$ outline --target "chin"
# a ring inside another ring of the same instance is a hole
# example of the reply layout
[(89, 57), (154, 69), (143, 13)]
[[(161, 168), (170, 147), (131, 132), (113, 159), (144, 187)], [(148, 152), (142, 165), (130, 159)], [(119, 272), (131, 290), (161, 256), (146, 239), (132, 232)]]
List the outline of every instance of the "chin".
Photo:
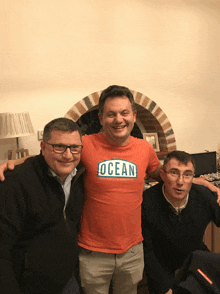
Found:
[(75, 166), (71, 167), (70, 169), (70, 167), (61, 169), (60, 172), (62, 173), (69, 174), (74, 170)]
[(120, 132), (117, 133), (116, 131), (115, 136), (118, 137), (122, 138), (127, 137), (127, 132), (123, 131), (123, 132), (118, 133)]

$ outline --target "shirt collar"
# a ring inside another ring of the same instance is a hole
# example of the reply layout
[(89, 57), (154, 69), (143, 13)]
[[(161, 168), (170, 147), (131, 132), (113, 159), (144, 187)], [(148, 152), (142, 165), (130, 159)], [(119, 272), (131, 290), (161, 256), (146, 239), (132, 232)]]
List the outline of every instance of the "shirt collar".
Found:
[[(51, 177), (52, 176), (56, 178), (60, 180), (58, 181), (61, 181), (62, 184), (62, 182), (59, 176), (50, 168), (48, 169), (48, 173)], [(77, 171), (76, 167), (67, 177), (66, 179), (70, 177), (71, 177), (71, 179), (76, 175)]]
[(162, 190), (163, 194), (166, 200), (170, 205), (172, 210), (173, 210), (175, 214), (179, 215), (183, 209), (187, 206), (189, 196), (189, 192), (187, 195), (186, 201), (184, 205), (180, 207), (176, 207), (169, 201), (165, 195), (164, 189), (164, 185), (163, 183)]

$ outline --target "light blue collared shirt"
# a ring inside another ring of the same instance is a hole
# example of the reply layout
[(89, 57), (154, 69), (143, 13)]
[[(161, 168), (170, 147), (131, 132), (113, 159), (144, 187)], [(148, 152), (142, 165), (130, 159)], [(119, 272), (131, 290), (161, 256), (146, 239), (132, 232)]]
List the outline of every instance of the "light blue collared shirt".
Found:
[(63, 183), (59, 176), (57, 176), (57, 175), (50, 167), (49, 169), (49, 175), (52, 175), (61, 185), (63, 189), (65, 196), (65, 201), (64, 210), (65, 212), (66, 205), (67, 205), (70, 194), (71, 184), (72, 178), (76, 175), (77, 169), (75, 168), (67, 177)]

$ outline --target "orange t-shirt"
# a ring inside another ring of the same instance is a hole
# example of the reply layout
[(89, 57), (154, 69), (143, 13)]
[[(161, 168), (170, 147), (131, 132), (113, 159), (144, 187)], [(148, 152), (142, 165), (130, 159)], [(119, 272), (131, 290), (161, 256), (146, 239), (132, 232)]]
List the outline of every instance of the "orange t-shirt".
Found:
[(141, 207), (145, 173), (153, 172), (158, 167), (160, 163), (152, 146), (145, 140), (132, 137), (129, 143), (125, 146), (119, 146), (111, 145), (104, 137), (102, 133), (97, 134), (87, 135), (83, 136), (83, 150), (81, 156), (81, 161), (86, 169), (84, 176), (85, 199), (82, 213), (81, 226), (79, 236), (79, 245), (87, 249), (100, 252), (111, 253), (124, 253), (132, 246), (139, 243), (143, 240), (141, 229)]

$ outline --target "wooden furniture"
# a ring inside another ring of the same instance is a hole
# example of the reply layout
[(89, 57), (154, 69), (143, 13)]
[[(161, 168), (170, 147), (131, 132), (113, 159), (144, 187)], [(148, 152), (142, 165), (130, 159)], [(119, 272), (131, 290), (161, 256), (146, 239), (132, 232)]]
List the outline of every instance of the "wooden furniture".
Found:
[(211, 251), (216, 253), (220, 253), (220, 228), (217, 228), (215, 224), (212, 221), (208, 226), (205, 232), (204, 238), (204, 242), (209, 249)]
[(21, 158), (22, 157), (28, 156), (29, 154), (29, 153), (28, 149), (20, 148), (22, 149), (12, 150), (8, 150), (8, 160)]

